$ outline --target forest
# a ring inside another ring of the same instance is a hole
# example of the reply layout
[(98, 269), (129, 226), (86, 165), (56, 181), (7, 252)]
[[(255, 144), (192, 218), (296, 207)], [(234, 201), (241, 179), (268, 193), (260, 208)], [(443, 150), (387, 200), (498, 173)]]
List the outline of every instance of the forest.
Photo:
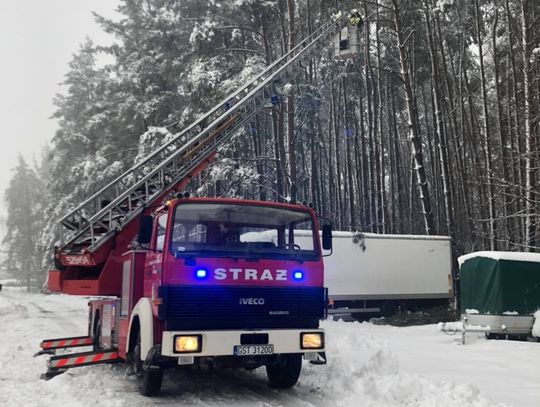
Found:
[(318, 213), (331, 219), (335, 230), (396, 234), (448, 235), (453, 238), (455, 255), (480, 250), (538, 251), (540, 247), (540, 126), (540, 2), (533, 0), (373, 0), (369, 1), (295, 0), (121, 0), (118, 10), (121, 17), (114, 20), (94, 15), (103, 30), (115, 37), (112, 45), (95, 44), (90, 37), (79, 46), (66, 70), (63, 93), (54, 98), (59, 129), (38, 161), (29, 163), (21, 156), (5, 198), (8, 207), (7, 232), (3, 242), (8, 252), (6, 267), (29, 279), (43, 280), (52, 260), (52, 250), (58, 240), (56, 222), (64, 214), (176, 134), (301, 41), (339, 9), (346, 12), (356, 8), (365, 18), (361, 34), (362, 53), (351, 60), (335, 60), (332, 42), (306, 62), (290, 82), (276, 88), (280, 103), (258, 115), (218, 152), (216, 160), (188, 186), (193, 195), (312, 203)]

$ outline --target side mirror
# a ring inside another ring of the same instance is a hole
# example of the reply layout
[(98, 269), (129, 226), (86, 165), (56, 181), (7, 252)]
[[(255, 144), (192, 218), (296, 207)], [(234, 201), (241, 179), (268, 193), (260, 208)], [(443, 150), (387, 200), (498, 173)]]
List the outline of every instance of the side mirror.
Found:
[(153, 217), (148, 215), (142, 215), (140, 219), (139, 229), (138, 234), (138, 238), (137, 240), (139, 244), (147, 244), (151, 242), (152, 235), (153, 221)]
[(329, 223), (324, 223), (322, 229), (322, 248), (325, 250), (332, 250), (332, 225)]

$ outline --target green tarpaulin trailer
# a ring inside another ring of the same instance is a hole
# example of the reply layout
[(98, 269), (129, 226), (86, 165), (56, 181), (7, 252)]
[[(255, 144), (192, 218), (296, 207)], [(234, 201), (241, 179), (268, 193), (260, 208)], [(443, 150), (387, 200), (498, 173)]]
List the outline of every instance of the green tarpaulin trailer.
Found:
[(458, 259), (460, 268), (461, 309), (467, 324), (487, 327), (487, 332), (502, 334), (530, 334), (534, 321), (534, 313), (540, 309), (540, 253), (494, 252), (474, 252), (463, 256)]

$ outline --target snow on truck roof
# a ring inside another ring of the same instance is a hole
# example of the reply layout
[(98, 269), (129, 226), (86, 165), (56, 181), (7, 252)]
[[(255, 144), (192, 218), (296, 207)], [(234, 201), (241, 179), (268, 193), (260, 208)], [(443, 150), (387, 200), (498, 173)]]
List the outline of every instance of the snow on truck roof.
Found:
[[(335, 238), (352, 238), (356, 235), (360, 235), (365, 238), (374, 239), (392, 239), (415, 240), (432, 240), (449, 241), (452, 239), (448, 236), (422, 235), (389, 234), (365, 233), (361, 232), (339, 231), (333, 230), (331, 235)], [(312, 232), (308, 230), (295, 230), (295, 235), (300, 236), (309, 236)]]
[(489, 258), (497, 261), (502, 260), (518, 261), (531, 262), (536, 262), (540, 263), (540, 253), (516, 252), (494, 251), (480, 251), (467, 254), (459, 257), (458, 262), (460, 267), (467, 260), (478, 257)]
[(417, 235), (395, 234), (384, 234), (370, 233), (366, 233), (343, 231), (333, 231), (333, 237), (352, 237), (358, 233), (366, 238), (381, 239), (394, 239), (417, 240), (450, 240), (451, 238), (447, 236), (423, 235)]

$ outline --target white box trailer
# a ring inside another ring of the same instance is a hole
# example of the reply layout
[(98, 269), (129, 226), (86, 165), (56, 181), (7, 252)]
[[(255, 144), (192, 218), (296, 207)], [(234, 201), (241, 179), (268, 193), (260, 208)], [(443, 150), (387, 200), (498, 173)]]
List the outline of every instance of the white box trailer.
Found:
[(446, 304), (453, 297), (452, 282), (452, 257), (450, 236), (390, 235), (333, 231), (333, 253), (324, 259), (325, 273), (325, 285), (328, 289), (329, 301), (332, 307), (330, 313), (379, 313), (390, 316), (403, 306), (410, 309), (427, 307)]
[[(333, 252), (325, 252), (324, 265), (325, 285), (328, 289), (329, 314), (349, 314), (372, 313), (387, 316), (394, 314), (401, 308), (411, 309), (426, 308), (439, 305), (446, 305), (453, 296), (452, 257), (451, 238), (446, 236), (397, 235), (333, 231)], [(295, 246), (306, 248), (313, 246), (311, 231), (295, 230)], [(269, 242), (277, 243), (277, 236), (273, 233), (266, 233)], [(249, 241), (253, 232), (242, 235), (242, 241)], [(262, 238), (256, 232), (258, 241)]]

